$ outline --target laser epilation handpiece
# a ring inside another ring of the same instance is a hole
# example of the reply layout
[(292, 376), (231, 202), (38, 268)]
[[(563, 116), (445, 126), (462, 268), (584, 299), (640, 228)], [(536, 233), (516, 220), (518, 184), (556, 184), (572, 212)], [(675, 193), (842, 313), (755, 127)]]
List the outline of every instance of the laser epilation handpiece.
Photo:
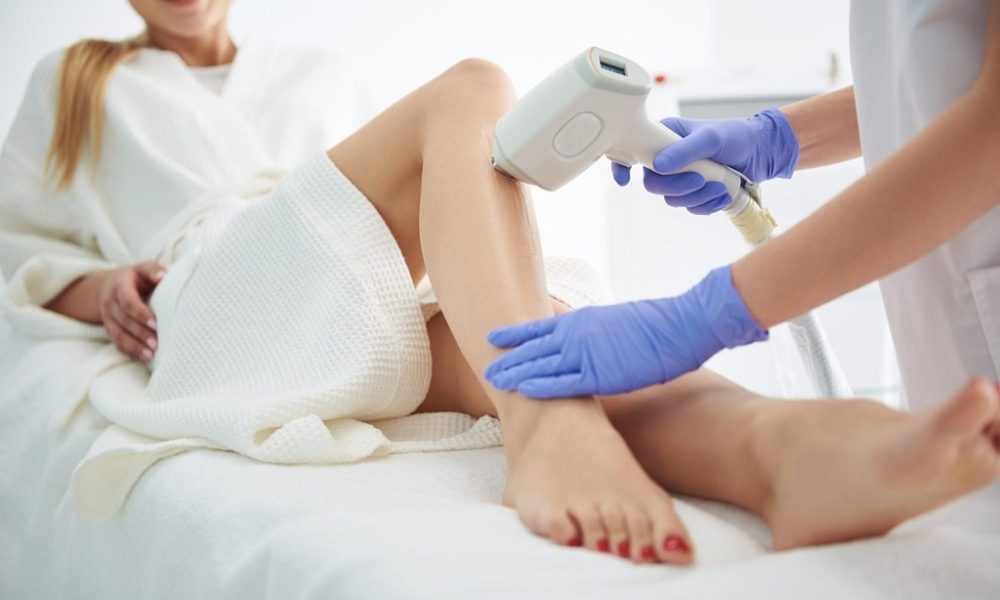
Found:
[[(638, 164), (654, 170), (653, 160), (657, 153), (680, 140), (679, 136), (647, 114), (646, 100), (652, 86), (651, 78), (643, 68), (629, 59), (593, 46), (553, 73), (516, 102), (497, 123), (493, 147), (493, 164), (497, 170), (516, 179), (551, 191), (559, 188), (583, 172), (602, 156), (629, 166)], [(748, 243), (757, 245), (765, 242), (775, 234), (776, 222), (761, 204), (756, 186), (737, 171), (710, 160), (698, 160), (682, 170), (700, 173), (705, 179), (723, 183), (734, 201), (724, 210)], [(816, 392), (823, 396), (848, 397), (852, 392), (818, 322), (810, 312), (788, 323)]]
[[(654, 170), (653, 159), (657, 153), (682, 138), (647, 114), (646, 101), (653, 81), (643, 68), (629, 59), (593, 46), (556, 71), (521, 98), (497, 123), (493, 149), (494, 167), (514, 178), (551, 191), (559, 188), (580, 174), (602, 156), (629, 166), (638, 164)], [(706, 179), (723, 183), (733, 200), (725, 211), (749, 243), (756, 244), (766, 240), (776, 227), (775, 221), (761, 204), (756, 186), (737, 171), (710, 160), (698, 160), (683, 169), (699, 173)]]

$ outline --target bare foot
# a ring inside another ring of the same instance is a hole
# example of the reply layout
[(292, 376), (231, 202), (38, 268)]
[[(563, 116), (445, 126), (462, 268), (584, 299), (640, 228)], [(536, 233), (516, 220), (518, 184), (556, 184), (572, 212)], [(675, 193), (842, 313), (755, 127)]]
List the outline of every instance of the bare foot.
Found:
[(519, 405), (516, 414), (501, 415), (509, 466), (503, 503), (516, 509), (521, 519), (532, 532), (568, 546), (583, 546), (596, 551), (614, 553), (637, 562), (691, 563), (692, 558), (690, 538), (674, 510), (669, 495), (648, 477), (595, 402), (584, 400), (558, 400)]
[(1000, 401), (995, 385), (978, 379), (970, 383), (946, 404), (918, 414), (901, 413), (869, 401), (835, 401), (784, 403), (762, 415), (757, 427), (759, 456), (766, 471), (774, 473), (770, 497), (761, 512), (771, 527), (774, 550), (841, 541), (885, 534), (902, 521), (928, 511), (991, 482), (1000, 474)]

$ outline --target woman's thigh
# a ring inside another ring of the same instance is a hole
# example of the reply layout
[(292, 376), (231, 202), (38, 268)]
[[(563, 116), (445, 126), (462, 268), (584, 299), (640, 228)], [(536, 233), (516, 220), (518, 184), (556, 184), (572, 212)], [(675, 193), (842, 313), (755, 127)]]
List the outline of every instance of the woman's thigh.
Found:
[(327, 152), (329, 157), (337, 167), (374, 206), (385, 222), (400, 248), (414, 282), (419, 281), (425, 274), (418, 233), (421, 156), (420, 132), (415, 124), (419, 122), (425, 89), (421, 88), (399, 101)]

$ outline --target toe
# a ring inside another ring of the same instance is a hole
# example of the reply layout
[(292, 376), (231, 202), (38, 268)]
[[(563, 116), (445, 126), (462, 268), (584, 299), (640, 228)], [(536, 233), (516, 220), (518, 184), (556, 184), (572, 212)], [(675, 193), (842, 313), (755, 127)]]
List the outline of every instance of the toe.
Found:
[(980, 434), (989, 424), (997, 419), (998, 408), (1000, 408), (1000, 400), (996, 386), (982, 379), (975, 379), (970, 382), (952, 399), (933, 413), (933, 418), (936, 430), (942, 433), (962, 437)]
[(631, 546), (629, 542), (629, 532), (625, 516), (620, 507), (616, 505), (601, 505), (600, 510), (601, 516), (608, 536), (609, 550), (612, 551), (625, 558), (630, 558), (631, 554)]
[(1000, 452), (1000, 421), (994, 421), (991, 425), (987, 427), (986, 433), (990, 439), (993, 445), (995, 451)]
[(558, 544), (568, 546), (582, 546), (582, 537), (575, 523), (566, 511), (552, 510), (539, 510), (524, 513), (523, 521), (528, 529), (537, 535), (548, 538)]
[(998, 452), (997, 443), (995, 439), (986, 434), (986, 438), (968, 448), (969, 455), (969, 463), (975, 466), (973, 468), (977, 475), (975, 479), (980, 480), (981, 484), (985, 485), (1000, 476), (1000, 452)]
[(553, 514), (546, 519), (546, 527), (550, 539), (559, 544), (574, 547), (582, 546), (582, 540), (581, 535), (576, 525), (566, 512), (557, 513)]
[(602, 517), (596, 506), (586, 506), (576, 508), (570, 511), (570, 515), (575, 521), (582, 536), (582, 541), (584, 546), (592, 550), (603, 552), (608, 552), (610, 548), (608, 536)]
[(693, 559), (692, 546), (689, 535), (673, 508), (669, 505), (665, 507), (659, 507), (649, 512), (654, 515), (653, 522), (653, 538), (656, 551), (661, 562), (672, 564), (689, 564)]
[(652, 519), (642, 509), (634, 508), (625, 510), (631, 548), (631, 557), (633, 561), (640, 563), (654, 562), (658, 560), (653, 541)]

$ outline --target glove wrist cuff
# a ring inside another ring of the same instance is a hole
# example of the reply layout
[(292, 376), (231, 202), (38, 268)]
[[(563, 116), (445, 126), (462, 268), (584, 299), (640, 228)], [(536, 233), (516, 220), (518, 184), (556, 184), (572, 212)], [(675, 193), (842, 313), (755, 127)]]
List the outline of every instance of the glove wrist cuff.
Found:
[(727, 348), (731, 348), (769, 339), (769, 332), (755, 321), (732, 282), (731, 267), (727, 265), (713, 270), (690, 291), (701, 308), (702, 320), (713, 333), (721, 345)]
[(791, 178), (798, 163), (800, 150), (798, 140), (790, 123), (784, 113), (776, 108), (769, 108), (756, 114), (757, 117), (766, 121), (765, 129), (770, 133), (769, 145), (772, 150), (772, 172), (769, 178)]

